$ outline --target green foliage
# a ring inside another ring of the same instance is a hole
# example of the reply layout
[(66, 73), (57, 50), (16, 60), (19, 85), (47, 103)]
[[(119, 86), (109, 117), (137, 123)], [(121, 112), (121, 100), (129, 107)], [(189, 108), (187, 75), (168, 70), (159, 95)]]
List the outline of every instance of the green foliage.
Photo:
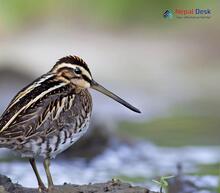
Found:
[(123, 122), (119, 124), (117, 132), (121, 135), (129, 137), (134, 137), (143, 139), (147, 139), (152, 141), (158, 145), (165, 146), (174, 146), (197, 145), (220, 145), (220, 139), (219, 141), (220, 131), (220, 121), (219, 117), (199, 116), (174, 116), (172, 117), (168, 117), (155, 119), (150, 121), (142, 122)]
[(166, 193), (167, 191), (168, 185), (168, 181), (167, 180), (172, 178), (175, 176), (163, 176), (158, 180), (152, 180), (153, 182), (160, 186), (160, 193), (164, 192), (163, 191), (163, 189)]
[(0, 17), (2, 21), (8, 25), (13, 25), (14, 27), (27, 22), (29, 19), (33, 18), (38, 15), (40, 16), (40, 14), (45, 13), (49, 6), (49, 1), (37, 0), (39, 1), (31, 0), (28, 1), (24, 0), (10, 0), (12, 1), (5, 0), (1, 0), (0, 3)]
[(219, 166), (219, 173), (218, 177), (219, 175), (219, 180), (217, 190), (218, 193), (220, 193), (220, 163)]
[(197, 166), (198, 171), (197, 169), (196, 173), (191, 173), (191, 175), (201, 175), (199, 176), (210, 175), (219, 176), (220, 174), (220, 163), (215, 163), (211, 164), (201, 164)]
[(159, 22), (163, 24), (167, 25), (162, 17), (162, 13), (167, 9), (183, 8), (206, 7), (210, 8), (216, 6), (216, 3), (212, 2), (199, 1), (168, 1), (160, 0), (156, 1), (144, 0), (91, 0), (61, 0), (63, 1), (55, 0), (0, 0), (0, 17), (3, 22), (9, 25), (18, 26), (22, 25), (34, 20), (39, 20), (46, 16), (50, 15), (50, 18), (54, 18), (59, 17), (67, 18), (68, 17), (72, 19), (77, 18), (92, 22), (97, 22), (103, 25), (112, 25), (123, 26), (128, 25), (141, 24), (142, 26), (149, 27), (150, 24), (154, 25), (154, 24)]

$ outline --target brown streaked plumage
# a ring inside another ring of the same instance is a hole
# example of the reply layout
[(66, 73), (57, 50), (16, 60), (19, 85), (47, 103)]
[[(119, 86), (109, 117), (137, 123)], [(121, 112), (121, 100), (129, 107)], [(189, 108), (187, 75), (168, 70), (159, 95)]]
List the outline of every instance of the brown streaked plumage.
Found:
[[(76, 56), (67, 56), (59, 60), (49, 72), (40, 77), (20, 91), (12, 100), (8, 107), (2, 115), (0, 119), (0, 147), (8, 148), (20, 153), (22, 157), (28, 157), (35, 174), (38, 181), (40, 191), (44, 191), (49, 190), (53, 187), (53, 183), (49, 168), (50, 163), (50, 159), (55, 157), (74, 143), (87, 131), (89, 125), (92, 109), (92, 98), (87, 88), (92, 88), (112, 98), (132, 110), (139, 113), (140, 111), (103, 87), (93, 80), (91, 73), (87, 65), (83, 60)], [(44, 157), (44, 165), (47, 176), (49, 189), (46, 189), (36, 168), (35, 159), (39, 157)]]

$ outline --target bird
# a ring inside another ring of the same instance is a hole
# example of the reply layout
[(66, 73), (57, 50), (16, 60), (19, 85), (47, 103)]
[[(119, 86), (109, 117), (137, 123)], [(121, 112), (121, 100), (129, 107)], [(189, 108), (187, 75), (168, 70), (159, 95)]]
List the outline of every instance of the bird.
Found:
[[(22, 89), (12, 100), (0, 118), (0, 148), (7, 148), (17, 152), (20, 156), (28, 159), (35, 174), (38, 184), (38, 188), (39, 192), (49, 192), (53, 189), (54, 185), (50, 171), (50, 160), (54, 158), (72, 145), (78, 140), (87, 132), (91, 118), (92, 108), (92, 98), (89, 90), (90, 88), (100, 92), (120, 103), (131, 110), (137, 113), (141, 113), (140, 110), (131, 105), (127, 102), (105, 88), (94, 80), (87, 64), (79, 57), (74, 55), (70, 55), (62, 58), (57, 61), (50, 71), (44, 74)], [(48, 187), (45, 186), (36, 167), (36, 159), (43, 158), (43, 163), (47, 179)]]

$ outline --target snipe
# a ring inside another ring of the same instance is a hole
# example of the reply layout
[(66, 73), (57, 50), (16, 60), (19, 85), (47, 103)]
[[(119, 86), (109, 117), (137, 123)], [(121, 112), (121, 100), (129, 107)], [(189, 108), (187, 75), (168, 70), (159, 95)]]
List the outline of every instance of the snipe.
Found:
[[(49, 168), (51, 158), (55, 158), (57, 154), (62, 152), (76, 142), (87, 130), (89, 125), (92, 109), (92, 99), (87, 88), (92, 88), (112, 98), (125, 106), (135, 112), (140, 113), (138, 109), (132, 106), (125, 101), (95, 82), (87, 65), (83, 60), (76, 56), (67, 56), (59, 60), (49, 72), (40, 77), (20, 91), (13, 99), (3, 114), (0, 119), (0, 147), (8, 148), (20, 153), (22, 157), (28, 157), (37, 179), (39, 187), (39, 191), (45, 191), (49, 190), (53, 187), (53, 183)], [(39, 157), (44, 157), (44, 166), (48, 181), (48, 190), (45, 186), (41, 179), (36, 167), (35, 159)]]

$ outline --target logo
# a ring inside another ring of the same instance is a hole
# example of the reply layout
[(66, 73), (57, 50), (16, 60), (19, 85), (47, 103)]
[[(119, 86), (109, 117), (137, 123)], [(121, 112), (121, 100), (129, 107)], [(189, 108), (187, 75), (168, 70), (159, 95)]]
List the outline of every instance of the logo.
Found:
[(173, 17), (173, 12), (171, 10), (167, 10), (163, 13), (163, 17), (167, 19), (172, 19)]
[(197, 8), (187, 9), (181, 9), (177, 8), (172, 10), (170, 9), (165, 10), (164, 14), (163, 12), (163, 17), (167, 19), (177, 18), (178, 19), (189, 19), (194, 18), (198, 19), (203, 18), (207, 18), (207, 19), (211, 18), (212, 14), (212, 13), (211, 9), (201, 9)]

